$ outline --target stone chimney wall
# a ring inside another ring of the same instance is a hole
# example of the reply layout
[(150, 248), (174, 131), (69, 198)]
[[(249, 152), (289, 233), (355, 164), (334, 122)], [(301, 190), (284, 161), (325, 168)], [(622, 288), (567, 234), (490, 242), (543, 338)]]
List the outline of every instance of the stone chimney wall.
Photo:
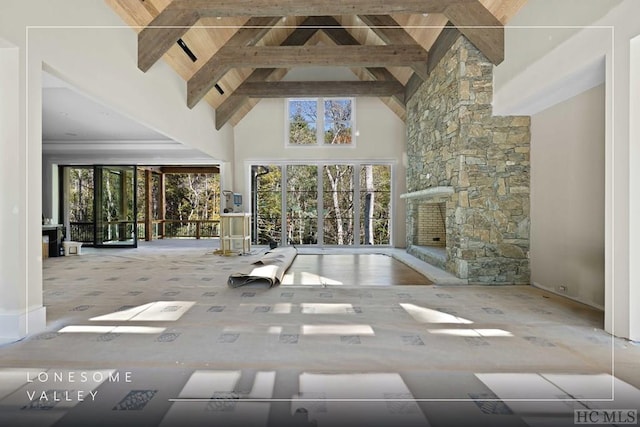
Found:
[[(530, 219), (529, 213), (530, 173), (529, 145), (530, 141), (530, 118), (522, 116), (493, 117), (491, 105), (493, 90), (493, 66), (465, 37), (460, 37), (407, 104), (407, 154), (408, 158), (407, 179), (408, 193), (440, 186), (453, 187), (453, 193), (446, 201), (446, 269), (460, 278), (468, 279), (469, 283), (494, 284), (528, 284), (530, 280), (530, 268), (528, 259)], [(415, 234), (419, 223), (417, 204), (425, 201), (407, 199), (407, 246), (410, 251), (416, 240)]]

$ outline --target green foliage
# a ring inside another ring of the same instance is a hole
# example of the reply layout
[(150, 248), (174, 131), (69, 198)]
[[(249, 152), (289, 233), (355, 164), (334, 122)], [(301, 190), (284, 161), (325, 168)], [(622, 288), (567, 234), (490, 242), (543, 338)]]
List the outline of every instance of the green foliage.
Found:
[(352, 104), (350, 99), (330, 99), (324, 101), (324, 142), (327, 144), (352, 144)]
[(94, 195), (94, 189), (93, 168), (68, 168), (69, 174), (69, 217), (71, 222), (92, 222), (94, 217), (94, 207), (93, 203)]
[[(219, 174), (166, 174), (165, 190), (166, 210), (164, 219), (195, 220), (214, 220), (219, 218), (220, 206)], [(133, 221), (134, 213), (140, 222), (145, 219), (145, 172), (139, 169), (136, 189), (137, 195), (137, 205), (134, 212), (133, 175), (130, 167), (101, 167), (98, 169), (102, 175), (102, 183), (99, 200), (102, 216), (101, 221), (111, 222), (118, 221)], [(68, 167), (69, 175), (69, 222), (94, 222), (94, 167)], [(151, 198), (153, 219), (163, 219), (163, 214), (160, 210), (160, 174), (152, 174)]]
[[(321, 224), (324, 244), (347, 245), (355, 244), (355, 238), (365, 244), (390, 244), (390, 232), (391, 168), (387, 165), (362, 165), (360, 171), (360, 223), (360, 230), (355, 230), (354, 191), (354, 174), (355, 170), (353, 165), (325, 165), (320, 171), (316, 165), (286, 165), (287, 178), (284, 190), (281, 186), (282, 178), (282, 166), (271, 165), (258, 167), (263, 173), (258, 176), (257, 197), (257, 208), (258, 244), (264, 244), (279, 240), (282, 231), (288, 244), (317, 244), (318, 208), (318, 173), (322, 173), (323, 179), (322, 199), (323, 207)], [(286, 204), (286, 229), (282, 229), (282, 199), (284, 193)], [(368, 226), (372, 231), (372, 240), (365, 239), (365, 230)], [(367, 203), (372, 203), (369, 207), (370, 214), (366, 219), (364, 214)], [(367, 187), (366, 172), (370, 172), (370, 181)]]
[(296, 244), (306, 244), (315, 243), (317, 232), (317, 181), (318, 167), (314, 165), (288, 165), (287, 168), (287, 239), (289, 243)]
[(281, 204), (282, 200), (281, 183), (282, 171), (280, 166), (269, 165), (264, 167), (259, 167), (260, 174), (257, 179), (257, 202), (258, 206), (257, 227), (258, 231), (257, 244), (267, 244), (272, 241), (280, 243), (280, 232), (282, 227), (281, 212)]
[(167, 174), (165, 177), (165, 193), (166, 207), (165, 219), (192, 220), (209, 220), (218, 218), (220, 210), (220, 197), (219, 174)]
[(290, 119), (289, 134), (289, 143), (292, 144), (307, 145), (316, 144), (316, 129), (313, 124), (305, 120), (301, 113), (297, 113)]

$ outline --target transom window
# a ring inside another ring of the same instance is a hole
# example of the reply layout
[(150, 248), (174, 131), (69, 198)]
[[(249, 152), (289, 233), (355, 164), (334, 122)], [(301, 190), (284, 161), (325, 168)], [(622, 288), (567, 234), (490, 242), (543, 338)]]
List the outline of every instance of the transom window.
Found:
[(296, 146), (339, 145), (353, 145), (354, 141), (353, 110), (354, 102), (353, 98), (315, 98), (313, 99), (288, 99), (287, 104), (287, 119), (288, 125), (287, 144)]

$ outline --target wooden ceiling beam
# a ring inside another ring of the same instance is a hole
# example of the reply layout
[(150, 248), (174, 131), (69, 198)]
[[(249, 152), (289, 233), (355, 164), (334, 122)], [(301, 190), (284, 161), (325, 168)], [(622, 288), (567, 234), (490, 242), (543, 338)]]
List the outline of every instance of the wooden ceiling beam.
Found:
[(161, 173), (170, 174), (216, 174), (220, 173), (220, 168), (216, 166), (163, 166), (159, 169)]
[[(429, 52), (429, 57), (427, 65), (429, 75), (441, 60), (458, 38), (462, 35), (458, 29), (454, 27), (452, 23), (448, 22), (440, 33), (438, 37), (433, 44)], [(407, 103), (418, 90), (422, 83), (414, 74), (406, 84), (405, 94), (404, 96)]]
[[(318, 31), (318, 27), (325, 26), (328, 22), (323, 18), (313, 17), (309, 17), (284, 40), (281, 46), (298, 46), (303, 45), (309, 41), (314, 34)], [(237, 96), (231, 95), (220, 104), (216, 110), (216, 129), (220, 130), (233, 116), (247, 102), (249, 98), (245, 96)], [(261, 82), (265, 81), (278, 70), (274, 68), (263, 68), (254, 70), (244, 82)], [(202, 98), (203, 94), (199, 99), (195, 100), (196, 93), (199, 92), (198, 85), (199, 83), (192, 78), (188, 83), (188, 96), (194, 96), (195, 104)], [(206, 76), (199, 77), (206, 82)], [(194, 95), (191, 94), (193, 89)]]
[(192, 77), (188, 82), (187, 106), (192, 109), (215, 85), (221, 79), (224, 74), (215, 79), (208, 77), (215, 73), (220, 63), (220, 57), (227, 51), (232, 51), (238, 47), (255, 45), (259, 40), (263, 38), (280, 19), (279, 17), (259, 17), (249, 19), (226, 43), (223, 47), (216, 52)]
[(147, 71), (200, 19), (198, 12), (194, 10), (176, 9), (170, 4), (157, 16), (138, 35), (138, 67), (143, 73)]
[(300, 97), (335, 97), (340, 96), (345, 97), (389, 97), (400, 94), (404, 94), (404, 86), (398, 82), (386, 81), (278, 81), (274, 82), (246, 82), (240, 85), (233, 94), (253, 98), (277, 98)]
[[(406, 32), (390, 15), (359, 15), (359, 18), (382, 40), (389, 45), (398, 45), (417, 46), (422, 48), (413, 37)], [(428, 77), (427, 65), (427, 61), (416, 63), (410, 66), (417, 75), (424, 80)], [(426, 49), (424, 53), (425, 58), (429, 58)]]
[(225, 44), (225, 46), (253, 46), (259, 41), (280, 21), (281, 17), (252, 17), (240, 28), (232, 36)]
[(452, 4), (445, 9), (444, 14), (459, 30), (473, 44), (495, 65), (500, 64), (504, 59), (504, 28), (501, 22), (478, 0), (472, 3), (460, 4)]
[(468, 4), (476, 0), (328, 0), (319, 1), (315, 0), (174, 0), (172, 4), (176, 9), (195, 10), (203, 16), (213, 17), (244, 16), (330, 16), (363, 14), (372, 15), (407, 14), (441, 13), (452, 4)]
[(436, 66), (453, 45), (458, 38), (463, 34), (450, 22), (448, 22), (443, 29), (431, 47), (428, 62), (427, 61), (428, 72), (431, 73)]
[(231, 51), (225, 51), (220, 57), (221, 63), (232, 68), (288, 68), (310, 66), (382, 67), (391, 66), (409, 66), (417, 62), (426, 61), (425, 52), (421, 47), (412, 46), (394, 45), (377, 46), (373, 45), (343, 46), (317, 46), (279, 46), (239, 47)]
[[(338, 45), (359, 45), (360, 43), (344, 28), (341, 25), (335, 18), (327, 18), (331, 20), (331, 26), (328, 25), (322, 29), (327, 36), (335, 43)], [(363, 69), (375, 80), (390, 81), (398, 81), (394, 75), (387, 69), (383, 67), (367, 67)], [(403, 105), (405, 104), (404, 97), (395, 95), (391, 97), (394, 98), (397, 103)]]
[(214, 69), (207, 70), (206, 74), (194, 76), (188, 83), (188, 104), (191, 109), (207, 92), (206, 87), (213, 87), (230, 68), (288, 68), (313, 65), (322, 66), (373, 67), (381, 67), (387, 65), (405, 66), (416, 62), (423, 57), (423, 49), (399, 46), (338, 46), (334, 47), (318, 46), (271, 46), (254, 48), (238, 48), (219, 56), (220, 61)]
[[(320, 17), (314, 16), (306, 19), (301, 26), (294, 31), (282, 44), (282, 46), (294, 46), (303, 45), (320, 29), (325, 32), (334, 43), (341, 46), (356, 46), (360, 44), (334, 17)], [(240, 95), (235, 92), (224, 100), (216, 110), (216, 129), (219, 130), (247, 103), (250, 98), (244, 95)], [(366, 72), (375, 80), (390, 82), (400, 85), (403, 85), (386, 68), (380, 67), (366, 67)], [(244, 82), (264, 82), (278, 69), (272, 68), (255, 69), (252, 73)], [(393, 100), (404, 107), (404, 94), (396, 93), (391, 96)]]

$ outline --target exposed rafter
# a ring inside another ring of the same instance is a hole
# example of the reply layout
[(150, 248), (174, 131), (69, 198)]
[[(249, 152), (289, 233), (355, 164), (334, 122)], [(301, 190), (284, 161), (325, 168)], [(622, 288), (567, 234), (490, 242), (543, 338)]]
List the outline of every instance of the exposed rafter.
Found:
[[(365, 24), (369, 26), (374, 33), (388, 45), (396, 45), (415, 46), (423, 49), (391, 16), (385, 15), (360, 15), (359, 17)], [(427, 78), (428, 74), (426, 60), (410, 65), (410, 66), (417, 75), (423, 80)], [(425, 49), (425, 57), (427, 57), (427, 53)]]
[[(469, 5), (478, 4), (484, 8), (477, 0), (358, 0), (346, 2), (341, 0), (328, 0), (320, 2), (311, 0), (304, 1), (294, 0), (173, 0), (150, 24), (139, 33), (138, 44), (138, 67), (145, 72), (181, 37), (202, 17), (248, 16), (257, 17), (304, 16), (332, 16), (357, 14), (366, 15), (386, 15), (396, 13), (404, 14), (419, 13), (441, 13), (448, 11), (453, 15), (449, 19), (455, 22), (460, 12)], [(468, 22), (464, 25), (483, 25), (482, 22)], [(480, 12), (477, 18), (484, 19), (485, 15)], [(484, 40), (485, 36), (477, 36)], [(460, 17), (462, 21), (466, 17)]]
[(177, 9), (196, 10), (202, 16), (216, 17), (237, 16), (330, 16), (364, 14), (371, 15), (436, 13), (441, 13), (449, 6), (455, 4), (468, 4), (476, 0), (332, 0), (191, 0), (174, 0), (171, 6)]
[(276, 82), (246, 82), (240, 85), (233, 94), (253, 98), (275, 98), (298, 97), (344, 96), (355, 97), (388, 97), (404, 93), (404, 86), (398, 82), (378, 81), (280, 81)]
[(195, 105), (197, 97), (207, 92), (207, 87), (212, 87), (230, 68), (287, 68), (309, 66), (383, 67), (391, 65), (398, 66), (407, 66), (423, 60), (426, 64), (425, 50), (415, 46), (395, 46), (282, 46), (244, 47), (226, 50), (218, 54), (218, 63), (210, 69), (200, 71), (188, 82), (189, 106)]
[[(330, 26), (323, 27), (323, 32), (337, 45), (358, 45), (360, 44), (346, 29), (342, 27), (338, 21), (333, 18), (326, 18), (331, 21), (332, 25)], [(383, 81), (398, 81), (394, 75), (387, 69), (382, 67), (368, 67), (363, 70), (373, 79)], [(396, 102), (404, 107), (404, 96), (400, 97), (394, 95), (392, 97)]]
[(430, 51), (427, 65), (429, 74), (433, 70), (455, 42), (461, 35), (460, 31), (449, 22), (443, 29), (434, 43)]
[(274, 46), (252, 47), (239, 47), (232, 50), (227, 50), (219, 56), (222, 65), (231, 68), (287, 68), (313, 66), (379, 67), (390, 66), (409, 66), (420, 61), (426, 61), (425, 51), (421, 47), (396, 45), (375, 46), (371, 45), (349, 46), (310, 46)]
[[(320, 28), (337, 46), (356, 46), (360, 44), (334, 17), (309, 17), (283, 42), (282, 46), (293, 46), (305, 44)], [(216, 110), (216, 129), (221, 129), (249, 100), (248, 96), (233, 93)], [(363, 69), (374, 80), (391, 82), (402, 85), (385, 67), (368, 67)], [(244, 82), (261, 82), (266, 80), (278, 70), (270, 67), (269, 69), (256, 69)], [(397, 93), (390, 96), (394, 101), (404, 109), (404, 94)], [(188, 104), (191, 109), (196, 102), (195, 93), (190, 90), (188, 92), (189, 100)], [(199, 78), (206, 78), (204, 72)]]
[(175, 9), (170, 5), (162, 12), (145, 28), (138, 35), (138, 68), (145, 72), (166, 53), (168, 49), (190, 29), (200, 18), (198, 12), (192, 9)]
[(488, 10), (483, 5), (479, 0), (472, 3), (462, 4), (453, 4), (446, 8), (444, 14), (460, 31), (472, 43), (495, 65), (500, 64), (504, 59), (504, 28), (501, 22)]
[[(215, 78), (214, 74), (220, 65), (221, 61), (215, 54), (209, 61), (198, 70), (187, 83), (187, 104), (189, 108), (193, 108), (215, 85), (219, 78)], [(309, 17), (292, 33), (284, 40), (281, 46), (300, 46), (305, 44), (316, 33), (317, 27), (323, 25), (324, 21), (315, 17)], [(276, 69), (272, 69), (256, 70), (249, 76), (248, 81), (265, 81)], [(235, 101), (237, 108), (233, 108), (232, 116), (242, 104)], [(225, 50), (227, 45), (224, 45), (218, 52)], [(231, 117), (227, 116), (225, 123)], [(221, 110), (220, 106), (217, 110)]]
[(417, 44), (416, 40), (411, 37), (402, 27), (400, 27), (396, 20), (390, 16), (386, 15), (359, 15), (360, 20), (364, 23), (387, 44), (403, 44), (408, 45)]
[[(139, 51), (138, 66), (142, 71), (146, 71), (185, 33), (190, 28), (171, 28), (170, 31), (161, 31), (156, 33), (165, 37), (151, 38), (143, 36), (146, 30), (157, 30), (154, 28), (150, 28), (153, 23), (139, 34)], [(254, 45), (281, 19), (278, 17), (256, 17), (248, 20), (245, 25), (238, 30), (228, 41), (226, 46), (249, 46)], [(149, 32), (145, 34), (153, 34)]]
[[(427, 65), (428, 72), (431, 73), (436, 66), (455, 42), (461, 35), (460, 31), (449, 23), (448, 23), (437, 38), (430, 50)], [(408, 102), (419, 88), (422, 83), (423, 82), (414, 75), (407, 83), (405, 94), (405, 101)]]
[[(144, 26), (138, 35), (138, 67), (145, 72), (163, 56), (187, 81), (187, 104), (191, 109), (204, 98), (216, 109), (216, 129), (231, 120), (235, 123), (256, 103), (251, 98), (301, 96), (360, 96), (364, 93), (382, 98), (402, 118), (405, 105), (460, 35), (464, 35), (495, 65), (504, 59), (504, 25), (527, 0), (187, 0), (146, 1), (131, 3), (127, 0), (105, 0), (113, 7), (132, 20), (126, 21), (133, 26)], [(277, 82), (292, 68), (306, 66), (348, 66), (361, 81), (347, 82)], [(172, 48), (180, 38), (184, 38), (203, 61), (188, 62)], [(215, 18), (229, 20), (224, 37), (215, 32)], [(287, 17), (287, 25), (278, 25), (281, 17)], [(211, 91), (218, 82), (225, 90)], [(292, 23), (299, 26), (288, 36)], [(301, 25), (297, 17), (308, 16)], [(448, 26), (440, 30), (446, 19)], [(249, 68), (255, 69), (247, 76)]]

